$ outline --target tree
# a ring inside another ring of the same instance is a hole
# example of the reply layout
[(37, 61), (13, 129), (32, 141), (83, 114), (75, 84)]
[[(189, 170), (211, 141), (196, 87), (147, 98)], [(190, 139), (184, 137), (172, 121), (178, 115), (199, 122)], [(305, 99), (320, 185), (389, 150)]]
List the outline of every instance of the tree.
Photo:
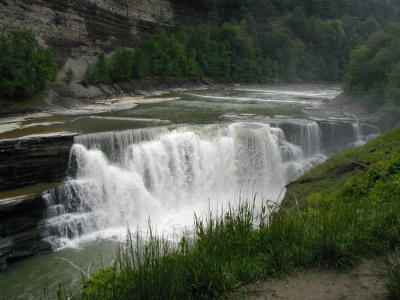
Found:
[(0, 98), (15, 99), (20, 99), (33, 96), (36, 93), (46, 88), (49, 82), (53, 82), (57, 74), (57, 69), (49, 51), (38, 44), (33, 35), (27, 32), (15, 32), (4, 33), (0, 38)]
[(74, 75), (73, 70), (71, 68), (67, 68), (69, 69), (65, 72), (64, 77), (64, 81), (68, 83), (68, 84), (71, 83), (72, 79), (73, 81)]
[(83, 82), (86, 85), (90, 84), (107, 83), (111, 83), (109, 67), (106, 60), (103, 52), (99, 54), (96, 64), (93, 68), (90, 65), (86, 70)]
[(112, 55), (109, 63), (109, 67), (111, 78), (115, 81), (122, 81), (130, 79), (132, 77), (133, 57), (134, 55), (132, 51), (124, 48), (118, 48)]

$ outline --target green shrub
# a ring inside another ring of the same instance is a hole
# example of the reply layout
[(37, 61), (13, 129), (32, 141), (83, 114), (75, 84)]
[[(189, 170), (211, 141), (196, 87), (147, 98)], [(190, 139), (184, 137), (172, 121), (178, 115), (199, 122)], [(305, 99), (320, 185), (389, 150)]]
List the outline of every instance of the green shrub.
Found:
[(68, 84), (71, 83), (72, 79), (73, 81), (74, 75), (73, 70), (71, 68), (67, 68), (69, 69), (65, 72), (64, 77), (64, 81), (68, 83)]
[(400, 115), (400, 43), (400, 23), (388, 25), (385, 31), (381, 31), (371, 36), (365, 44), (352, 52), (346, 77), (346, 89), (361, 96), (360, 99), (367, 104), (374, 104), (386, 107), (384, 108)]
[(27, 32), (18, 32), (9, 32), (0, 36), (0, 98), (13, 99), (20, 99), (31, 96), (47, 87), (48, 83), (54, 81), (57, 74), (57, 70), (49, 51), (38, 44), (33, 35)]
[(103, 52), (99, 54), (96, 64), (94, 67), (88, 66), (88, 68), (86, 69), (84, 77), (83, 82), (85, 85), (92, 84), (105, 83), (109, 83), (111, 82), (109, 65), (105, 58), (105, 56)]
[(113, 81), (124, 81), (130, 79), (132, 76), (132, 72), (134, 56), (132, 51), (124, 48), (118, 48), (112, 55), (110, 59), (109, 64), (110, 74)]

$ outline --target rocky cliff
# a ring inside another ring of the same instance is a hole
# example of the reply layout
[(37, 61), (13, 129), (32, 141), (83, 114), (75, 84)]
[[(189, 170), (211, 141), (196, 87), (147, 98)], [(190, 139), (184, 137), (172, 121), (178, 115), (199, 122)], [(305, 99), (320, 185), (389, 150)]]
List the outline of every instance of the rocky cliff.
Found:
[(45, 208), (45, 202), (40, 193), (7, 198), (0, 200), (0, 216), (1, 220), (0, 225), (0, 271), (5, 270), (10, 262), (19, 258), (33, 255), (45, 250), (50, 250), (50, 244), (42, 240), (42, 230), (40, 223), (43, 218), (43, 212)]
[(50, 48), (55, 55), (56, 61), (61, 70), (59, 75), (61, 79), (66, 69), (71, 68), (78, 77), (82, 75), (88, 64), (93, 63), (95, 57), (99, 51), (109, 52), (119, 47), (134, 47), (138, 35), (144, 31), (150, 31), (156, 26), (164, 26), (172, 21), (173, 12), (170, 3), (164, 0), (42, 0), (0, 0), (0, 30), (30, 30), (41, 43)]
[(73, 70), (76, 80), (81, 80), (87, 66), (95, 62), (97, 54), (102, 51), (109, 54), (118, 47), (134, 48), (141, 34), (145, 32), (152, 32), (161, 28), (168, 28), (175, 22), (197, 25), (206, 22), (216, 22), (226, 19), (226, 9), (195, 9), (189, 6), (177, 5), (176, 1), (166, 0), (0, 0), (0, 31), (19, 30), (28, 30), (32, 32), (41, 44), (50, 48), (55, 56), (56, 62), (60, 69), (58, 80), (62, 80), (66, 71), (70, 68)]
[[(60, 182), (64, 179), (69, 157), (69, 151), (73, 142), (73, 133), (58, 133), (54, 134), (30, 136), (17, 139), (0, 141), (0, 242), (0, 270), (5, 269), (9, 261), (18, 258), (35, 254), (41, 251), (49, 249), (50, 245), (42, 240), (42, 229), (40, 225), (44, 214), (45, 202), (41, 195), (45, 188), (43, 183), (55, 183)], [(19, 190), (15, 188), (23, 188)]]
[(73, 143), (73, 134), (69, 133), (57, 133), (57, 134), (29, 136), (17, 139), (5, 140), (0, 141), (0, 175), (0, 190), (14, 189), (25, 186), (49, 182), (61, 182), (65, 176), (67, 167), (70, 148)]

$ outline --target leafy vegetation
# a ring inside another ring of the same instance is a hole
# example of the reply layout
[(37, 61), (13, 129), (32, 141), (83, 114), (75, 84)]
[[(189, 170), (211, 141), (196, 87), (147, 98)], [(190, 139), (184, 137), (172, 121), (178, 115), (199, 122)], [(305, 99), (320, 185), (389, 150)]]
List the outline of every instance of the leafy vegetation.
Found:
[(346, 75), (346, 88), (351, 92), (359, 96), (364, 103), (371, 104), (376, 104), (380, 106), (384, 106), (384, 110), (395, 112), (400, 116), (400, 23), (392, 23), (384, 31), (380, 31), (372, 35), (365, 44), (352, 52), (347, 74)]
[[(314, 187), (332, 175), (331, 170), (343, 166), (342, 174), (348, 181), (321, 192), (298, 194), (296, 202), (286, 198), (286, 208), (279, 208), (267, 201), (259, 211), (252, 205), (242, 201), (237, 209), (229, 208), (218, 216), (211, 214), (203, 218), (196, 218), (193, 233), (186, 233), (177, 244), (151, 234), (145, 238), (139, 235), (134, 239), (129, 235), (126, 245), (120, 249), (114, 265), (103, 268), (83, 282), (80, 299), (189, 299), (212, 298), (254, 281), (291, 272), (297, 268), (312, 267), (345, 268), (357, 264), (361, 258), (384, 254), (400, 245), (400, 129), (396, 129), (364, 146), (333, 157), (327, 163), (317, 167), (302, 179), (319, 176), (308, 184)], [(392, 281), (398, 278), (397, 266), (391, 275)], [(295, 186), (289, 186), (288, 195), (295, 191)], [(349, 159), (357, 162), (349, 166)]]
[[(207, 78), (220, 81), (239, 82), (267, 82), (276, 80), (291, 81), (297, 80), (310, 81), (327, 81), (336, 82), (344, 80), (346, 69), (351, 51), (359, 46), (375, 33), (392, 21), (399, 21), (400, 13), (400, 4), (390, 0), (379, 1), (343, 0), (339, 1), (317, 0), (289, 0), (285, 1), (265, 0), (204, 0), (200, 1), (174, 0), (177, 5), (185, 5), (194, 10), (202, 9), (206, 11), (213, 9), (223, 9), (232, 20), (219, 26), (201, 25), (196, 29), (183, 31), (178, 25), (168, 33), (160, 33), (146, 36), (139, 44), (135, 52), (125, 49), (119, 49), (110, 60), (109, 64), (112, 80), (116, 82), (132, 78), (143, 79), (158, 77), (164, 78), (193, 79)], [(88, 70), (85, 83), (109, 82), (109, 77), (98, 78), (95, 70)]]
[[(119, 49), (115, 51), (109, 61), (105, 63), (104, 54), (101, 54), (96, 65), (93, 69), (89, 68), (86, 73), (85, 82), (92, 84), (111, 81), (109, 76), (100, 77), (100, 74), (110, 73), (112, 80), (117, 82), (131, 79), (164, 78), (187, 78), (191, 79), (210, 78), (223, 81), (268, 81), (269, 68), (273, 68), (269, 61), (262, 60), (253, 44), (241, 27), (227, 23), (220, 27), (204, 25), (188, 34), (182, 31), (169, 35), (165, 33), (149, 35), (142, 40), (134, 52), (127, 49)], [(103, 71), (99, 73), (100, 66)]]
[(69, 69), (65, 72), (64, 77), (64, 81), (68, 83), (68, 84), (71, 83), (72, 79), (73, 81), (74, 75), (73, 70), (71, 68), (67, 68)]
[(83, 81), (85, 85), (91, 84), (106, 83), (110, 83), (111, 81), (110, 73), (110, 69), (107, 61), (106, 61), (104, 53), (101, 53), (98, 58), (96, 65), (92, 68), (89, 66), (86, 71), (85, 73), (85, 77)]
[(57, 69), (48, 50), (39, 45), (35, 39), (30, 33), (24, 32), (8, 32), (0, 36), (0, 98), (7, 99), (22, 99), (27, 97), (31, 97), (40, 91), (46, 88), (48, 83), (54, 81), (57, 74)]
[[(391, 21), (398, 16), (399, 9), (394, 0), (338, 0), (336, 1), (328, 0), (240, 0), (172, 0), (176, 4), (206, 9), (209, 9), (213, 7), (230, 8), (232, 16), (238, 18), (242, 17), (250, 13), (256, 15), (271, 17), (272, 16), (279, 16), (293, 12), (298, 7), (302, 7), (308, 16), (317, 16), (323, 19), (328, 18), (338, 18), (346, 14), (363, 18), (371, 16), (379, 20), (387, 20)], [(241, 14), (237, 14), (238, 10)]]

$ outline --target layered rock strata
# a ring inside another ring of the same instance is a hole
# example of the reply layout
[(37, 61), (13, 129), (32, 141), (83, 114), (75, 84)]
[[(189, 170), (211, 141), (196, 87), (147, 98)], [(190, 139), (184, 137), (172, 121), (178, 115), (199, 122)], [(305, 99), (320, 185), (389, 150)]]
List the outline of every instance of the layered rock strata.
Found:
[(73, 143), (73, 138), (74, 134), (68, 133), (58, 133), (56, 134), (47, 134), (23, 137), (18, 139), (0, 140), (0, 190), (14, 189), (25, 186), (48, 182), (60, 182), (65, 177), (68, 161), (69, 151)]
[[(18, 139), (0, 141), (0, 191), (6, 195), (10, 193), (4, 191), (38, 184), (60, 182), (64, 179), (69, 157), (69, 152), (73, 142), (74, 133), (57, 133), (23, 137)], [(42, 240), (42, 230), (40, 223), (43, 218), (46, 205), (39, 186), (38, 192), (27, 194), (24, 190), (12, 192), (13, 196), (0, 196), (0, 270), (5, 269), (9, 261), (23, 257), (32, 255), (44, 250), (50, 249), (50, 245)]]
[(158, 26), (166, 26), (172, 22), (173, 12), (169, 1), (163, 0), (69, 0), (64, 1), (56, 0), (0, 0), (0, 31), (19, 30), (30, 30), (41, 43), (50, 48), (55, 55), (57, 65), (61, 68), (59, 79), (61, 79), (67, 69), (72, 68), (77, 80), (81, 78), (88, 64), (92, 64), (100, 51), (110, 52), (119, 47), (134, 47), (138, 36), (142, 32), (152, 31)]
[(33, 255), (51, 248), (50, 244), (42, 240), (42, 231), (40, 224), (43, 217), (43, 212), (45, 208), (45, 203), (40, 193), (0, 199), (0, 271), (5, 270), (10, 262), (19, 258)]

